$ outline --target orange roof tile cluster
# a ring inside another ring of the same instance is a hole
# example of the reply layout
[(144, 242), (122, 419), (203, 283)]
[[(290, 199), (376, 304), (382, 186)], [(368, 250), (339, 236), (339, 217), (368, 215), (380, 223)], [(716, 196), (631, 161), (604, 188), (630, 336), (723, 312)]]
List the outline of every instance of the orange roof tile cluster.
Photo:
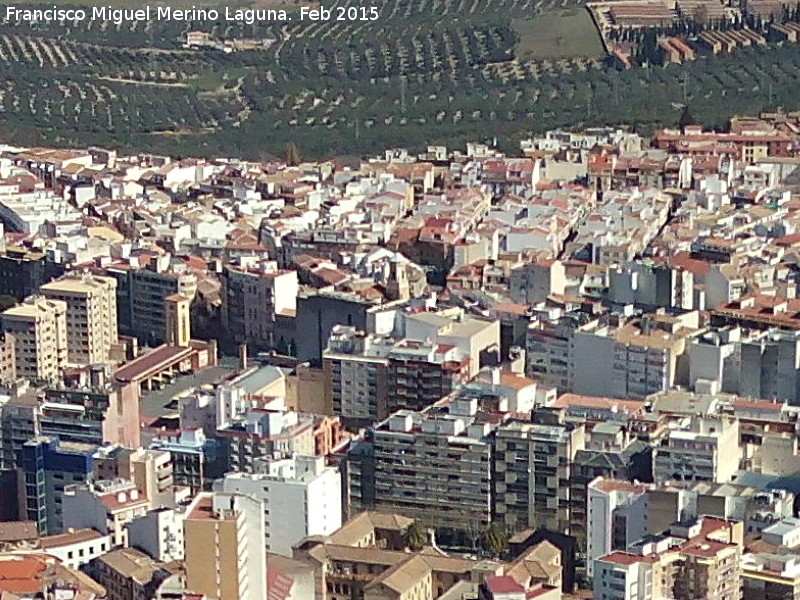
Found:
[(16, 556), (0, 559), (0, 590), (23, 594), (36, 594), (41, 592), (43, 584), (42, 580), (47, 569), (47, 564), (43, 558), (34, 556), (22, 558)]

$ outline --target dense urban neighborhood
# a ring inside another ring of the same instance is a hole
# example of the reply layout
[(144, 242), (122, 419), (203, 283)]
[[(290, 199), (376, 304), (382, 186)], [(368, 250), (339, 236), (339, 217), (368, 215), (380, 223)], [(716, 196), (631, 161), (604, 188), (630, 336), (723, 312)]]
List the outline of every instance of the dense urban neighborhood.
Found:
[(732, 119), (723, 133), (702, 127), (685, 111), (679, 128), (660, 129), (646, 137), (625, 128), (554, 130), (524, 140), (512, 155), (480, 142), (457, 148), (430, 145), (422, 154), (394, 147), (373, 158), (305, 162), (291, 146), (283, 159), (180, 158), (91, 147), (58, 148), (0, 147), (0, 589), (1, 600), (668, 600), (800, 599), (800, 294), (800, 114), (781, 110)]

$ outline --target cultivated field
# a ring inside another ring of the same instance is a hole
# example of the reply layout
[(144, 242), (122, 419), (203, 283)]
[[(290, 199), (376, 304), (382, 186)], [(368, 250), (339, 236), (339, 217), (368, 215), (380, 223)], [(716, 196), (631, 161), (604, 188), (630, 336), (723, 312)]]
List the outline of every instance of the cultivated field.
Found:
[[(0, 141), (20, 144), (99, 145), (184, 155), (239, 155), (257, 158), (266, 151), (280, 154), (287, 141), (294, 141), (306, 157), (375, 152), (387, 146), (423, 147), (426, 143), (457, 144), (496, 137), (512, 151), (521, 136), (555, 127), (579, 127), (586, 124), (628, 124), (644, 130), (677, 122), (683, 102), (689, 103), (695, 116), (710, 124), (723, 123), (732, 112), (747, 113), (777, 106), (795, 110), (800, 103), (796, 90), (800, 75), (800, 47), (753, 47), (732, 55), (709, 58), (683, 65), (618, 71), (605, 61), (584, 7), (574, 0), (381, 0), (382, 18), (373, 22), (327, 23), (293, 22), (250, 26), (227, 23), (160, 23), (69, 27), (46, 23), (34, 28), (0, 23)], [(271, 38), (276, 41), (266, 49), (228, 54), (212, 50), (187, 50), (180, 46), (187, 30), (200, 28), (222, 38)]]
[(532, 18), (512, 20), (512, 27), (519, 37), (517, 55), (522, 58), (534, 59), (584, 57), (604, 56), (604, 49), (598, 32), (588, 11), (583, 9), (554, 10)]

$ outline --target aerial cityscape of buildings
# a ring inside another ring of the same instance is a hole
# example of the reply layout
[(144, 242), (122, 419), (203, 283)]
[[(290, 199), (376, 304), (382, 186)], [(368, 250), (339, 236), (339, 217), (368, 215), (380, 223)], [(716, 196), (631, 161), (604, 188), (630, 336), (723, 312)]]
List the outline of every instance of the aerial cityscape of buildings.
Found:
[(800, 600), (800, 129), (797, 115), (780, 113), (734, 119), (727, 134), (694, 127), (656, 131), (651, 138), (615, 128), (557, 131), (524, 141), (517, 157), (471, 142), (463, 152), (433, 146), (417, 157), (399, 148), (366, 160), (290, 164), (120, 154), (106, 149), (1, 148), (0, 164), (0, 599), (62, 600)]

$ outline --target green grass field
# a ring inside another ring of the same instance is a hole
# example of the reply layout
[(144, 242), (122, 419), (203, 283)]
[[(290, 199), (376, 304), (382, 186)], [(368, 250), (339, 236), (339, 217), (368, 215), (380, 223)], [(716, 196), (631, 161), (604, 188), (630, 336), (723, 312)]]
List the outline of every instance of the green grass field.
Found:
[(512, 19), (512, 26), (520, 38), (517, 55), (522, 59), (526, 58), (535, 59), (589, 57), (604, 56), (604, 50), (599, 34), (588, 11), (579, 8), (545, 13), (530, 19)]

